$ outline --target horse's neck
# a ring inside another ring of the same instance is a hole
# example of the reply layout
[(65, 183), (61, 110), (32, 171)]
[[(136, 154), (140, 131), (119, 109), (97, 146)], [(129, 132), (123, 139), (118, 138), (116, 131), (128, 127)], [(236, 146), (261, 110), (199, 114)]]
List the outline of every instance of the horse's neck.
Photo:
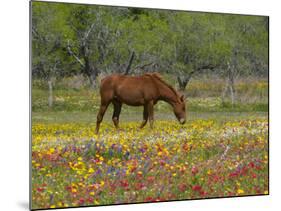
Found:
[(177, 97), (175, 93), (171, 89), (171, 88), (166, 85), (161, 83), (160, 87), (159, 88), (160, 96), (160, 100), (161, 100), (165, 101), (173, 106), (176, 102), (177, 101)]

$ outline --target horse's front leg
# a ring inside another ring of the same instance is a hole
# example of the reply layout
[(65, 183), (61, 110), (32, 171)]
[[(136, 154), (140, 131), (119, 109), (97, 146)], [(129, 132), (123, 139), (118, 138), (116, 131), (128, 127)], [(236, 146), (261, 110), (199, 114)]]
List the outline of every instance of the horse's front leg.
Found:
[(113, 113), (112, 120), (114, 124), (116, 129), (118, 129), (119, 125), (119, 116), (121, 112), (122, 103), (115, 101), (113, 101), (114, 110)]
[(109, 104), (110, 103), (105, 103), (101, 104), (97, 117), (96, 128), (95, 133), (98, 134), (100, 125), (101, 121), (102, 123), (103, 117), (106, 111)]
[(146, 105), (144, 105), (143, 116), (143, 120), (141, 124), (140, 129), (142, 129), (146, 124), (148, 120), (148, 106)]
[(148, 104), (148, 116), (151, 130), (152, 128), (153, 130), (154, 116), (154, 107), (153, 109), (154, 105), (153, 101), (150, 101)]

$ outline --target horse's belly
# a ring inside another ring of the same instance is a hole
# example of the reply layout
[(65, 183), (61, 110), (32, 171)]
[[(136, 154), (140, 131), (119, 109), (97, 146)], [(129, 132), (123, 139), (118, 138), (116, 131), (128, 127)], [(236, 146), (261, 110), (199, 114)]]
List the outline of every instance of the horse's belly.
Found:
[(144, 99), (142, 98), (132, 98), (124, 96), (116, 96), (117, 100), (127, 105), (134, 106), (139, 106), (144, 105)]
[(115, 98), (119, 101), (128, 105), (133, 106), (139, 106), (144, 105), (145, 101), (145, 100), (142, 93), (140, 91), (136, 90), (129, 89), (125, 90), (124, 89), (122, 90), (118, 90), (120, 91), (116, 93)]

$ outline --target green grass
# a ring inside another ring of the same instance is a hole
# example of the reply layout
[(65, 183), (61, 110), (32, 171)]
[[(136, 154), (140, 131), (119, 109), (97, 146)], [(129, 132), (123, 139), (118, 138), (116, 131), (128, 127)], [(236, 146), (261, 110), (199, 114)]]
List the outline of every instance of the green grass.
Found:
[[(32, 122), (35, 123), (85, 123), (96, 123), (96, 118), (97, 112), (87, 112), (89, 111), (83, 112), (77, 111), (75, 112), (32, 112)], [(221, 122), (235, 120), (240, 120), (247, 119), (252, 120), (257, 118), (268, 119), (268, 112), (188, 112), (187, 117), (187, 121), (192, 121), (198, 119), (203, 119), (205, 120), (214, 119)], [(122, 112), (120, 116), (120, 123), (125, 122), (129, 122), (136, 121), (141, 123), (142, 119), (142, 111), (138, 111), (133, 113), (131, 112)], [(172, 112), (168, 113), (155, 112), (156, 125), (158, 120), (176, 120), (176, 118)], [(104, 117), (104, 122), (108, 122), (111, 124), (112, 109), (109, 109), (106, 113)]]
[[(206, 79), (201, 80), (197, 79), (193, 79), (187, 87), (185, 93), (187, 97), (186, 104), (188, 111), (193, 112), (268, 112), (268, 84), (265, 79), (247, 80), (246, 79), (238, 81), (236, 85), (236, 99), (234, 104), (232, 105), (229, 98), (225, 97), (223, 101), (221, 97), (224, 87), (224, 81), (215, 79), (209, 81)], [(66, 79), (55, 84), (53, 94), (54, 98), (54, 102), (51, 108), (48, 105), (48, 90), (45, 83), (36, 80), (33, 82), (32, 93), (32, 111), (37, 112), (54, 112), (58, 111), (75, 112), (98, 112), (100, 101), (99, 93), (97, 89), (92, 89), (86, 86), (76, 87), (66, 84), (71, 79)], [(163, 113), (170, 112), (171, 110), (170, 106), (164, 102), (159, 102), (155, 107), (155, 111)], [(133, 113), (140, 111), (140, 108), (124, 106), (123, 105), (122, 112)], [(170, 82), (171, 84), (175, 84), (175, 82)]]

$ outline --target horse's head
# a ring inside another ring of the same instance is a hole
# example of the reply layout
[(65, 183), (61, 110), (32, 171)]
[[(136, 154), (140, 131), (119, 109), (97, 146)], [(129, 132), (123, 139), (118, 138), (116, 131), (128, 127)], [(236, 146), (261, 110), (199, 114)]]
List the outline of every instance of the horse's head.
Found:
[(174, 108), (174, 113), (180, 123), (183, 124), (186, 122), (186, 118), (185, 105), (185, 99), (184, 95), (181, 95), (178, 99), (176, 103), (174, 103), (173, 110)]

